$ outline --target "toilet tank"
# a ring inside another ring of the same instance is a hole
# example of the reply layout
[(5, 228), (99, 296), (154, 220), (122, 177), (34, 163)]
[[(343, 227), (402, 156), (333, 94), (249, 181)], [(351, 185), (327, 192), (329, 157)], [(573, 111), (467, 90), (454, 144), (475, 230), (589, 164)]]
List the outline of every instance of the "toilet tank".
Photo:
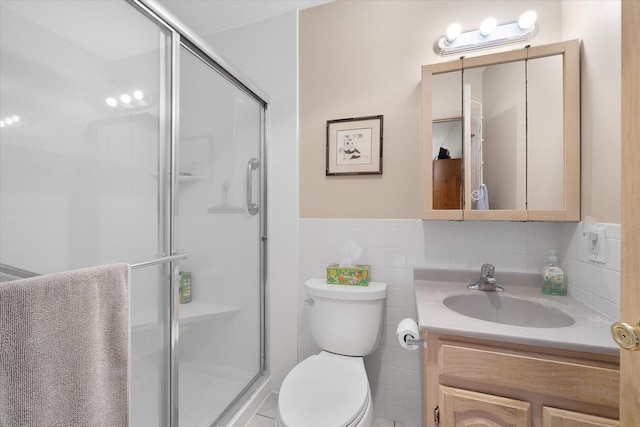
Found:
[(325, 279), (308, 279), (304, 285), (308, 300), (306, 307), (308, 311), (313, 340), (321, 349), (334, 353), (351, 356), (364, 356), (373, 352), (377, 347), (382, 327), (384, 302), (386, 295), (386, 284), (379, 282), (370, 282), (368, 286), (355, 286), (327, 284)]

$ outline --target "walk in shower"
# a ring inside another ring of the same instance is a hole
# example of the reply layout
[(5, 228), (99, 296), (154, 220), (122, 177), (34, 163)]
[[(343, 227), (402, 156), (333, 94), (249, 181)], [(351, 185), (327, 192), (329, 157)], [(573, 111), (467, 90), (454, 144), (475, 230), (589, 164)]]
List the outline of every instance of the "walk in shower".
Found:
[(4, 1), (0, 2), (0, 273), (1, 281), (115, 262), (137, 264), (131, 275), (131, 410), (133, 426), (206, 426), (223, 424), (266, 377), (264, 296), (266, 208), (265, 158), (267, 97), (193, 34), (153, 2), (117, 0), (65, 1)]

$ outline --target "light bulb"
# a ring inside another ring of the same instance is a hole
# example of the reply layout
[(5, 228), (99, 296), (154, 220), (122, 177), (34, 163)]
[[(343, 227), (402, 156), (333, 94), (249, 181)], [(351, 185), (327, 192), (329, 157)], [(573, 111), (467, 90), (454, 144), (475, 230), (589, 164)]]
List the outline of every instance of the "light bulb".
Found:
[(459, 36), (461, 32), (461, 28), (460, 24), (456, 23), (452, 23), (447, 27), (446, 34), (446, 40), (451, 43), (452, 42)]
[(0, 121), (0, 128), (2, 128), (6, 126), (5, 122), (1, 120)]
[(125, 104), (130, 104), (132, 100), (131, 96), (127, 94), (123, 94), (120, 96), (120, 100)]
[(10, 118), (12, 119), (14, 123), (16, 123), (20, 122), (20, 117), (16, 115), (14, 115)]
[(497, 25), (497, 23), (495, 19), (491, 17), (490, 17), (488, 18), (487, 18), (481, 23), (480, 30), (479, 30), (482, 37), (486, 37), (492, 33), (495, 29)]
[(114, 107), (118, 106), (116, 105), (118, 104), (116, 99), (112, 97), (107, 97), (105, 101), (108, 106), (113, 108)]
[(536, 12), (532, 11), (527, 11), (521, 15), (518, 21), (518, 26), (521, 30), (525, 30), (529, 29), (535, 25), (537, 18), (537, 16)]
[(13, 123), (13, 121), (11, 117), (6, 117), (8, 118), (5, 118), (4, 122), (8, 125), (12, 125)]
[(133, 93), (133, 97), (137, 100), (142, 100), (144, 96), (143, 92), (140, 90), (135, 90)]

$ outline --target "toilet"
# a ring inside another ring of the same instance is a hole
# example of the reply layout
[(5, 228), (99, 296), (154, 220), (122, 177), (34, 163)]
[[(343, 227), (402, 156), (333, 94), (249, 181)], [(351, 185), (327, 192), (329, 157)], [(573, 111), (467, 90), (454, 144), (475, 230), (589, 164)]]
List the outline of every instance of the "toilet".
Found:
[(310, 279), (304, 283), (313, 340), (323, 351), (306, 359), (293, 368), (285, 378), (280, 390), (276, 423), (277, 427), (369, 427), (372, 423), (373, 404), (367, 374), (364, 367), (363, 357), (373, 352), (377, 347), (382, 327), (384, 300), (386, 296), (386, 283), (370, 282), (368, 286), (352, 286), (327, 284), (325, 279)]

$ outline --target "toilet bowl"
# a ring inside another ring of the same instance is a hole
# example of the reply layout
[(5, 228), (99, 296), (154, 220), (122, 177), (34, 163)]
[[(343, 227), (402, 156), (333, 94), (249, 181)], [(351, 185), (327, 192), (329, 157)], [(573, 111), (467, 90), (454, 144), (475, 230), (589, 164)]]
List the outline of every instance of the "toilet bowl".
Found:
[(317, 355), (313, 355), (301, 362), (291, 370), (284, 380), (279, 393), (276, 426), (283, 427), (369, 427), (372, 422), (372, 399), (363, 357), (376, 350), (381, 330), (384, 300), (386, 296), (386, 283), (372, 282), (366, 287), (327, 284), (324, 279), (311, 279), (304, 283), (311, 331), (314, 342), (323, 350)]
[(368, 380), (362, 357), (339, 356), (325, 351), (306, 359), (295, 367), (284, 380), (279, 396), (276, 427), (295, 427), (299, 426), (312, 427), (363, 427), (372, 425), (372, 403)]

